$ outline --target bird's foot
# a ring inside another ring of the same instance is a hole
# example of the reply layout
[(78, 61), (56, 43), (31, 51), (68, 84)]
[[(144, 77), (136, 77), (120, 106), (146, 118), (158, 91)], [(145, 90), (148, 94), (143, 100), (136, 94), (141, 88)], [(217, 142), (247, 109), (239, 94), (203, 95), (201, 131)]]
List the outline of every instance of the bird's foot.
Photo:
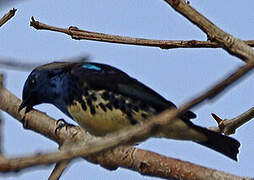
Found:
[(64, 127), (67, 127), (65, 128), (69, 127), (73, 127), (76, 126), (67, 122), (63, 119), (62, 118), (58, 120), (57, 119), (56, 124), (57, 126), (55, 130), (55, 134), (58, 134), (56, 133)]

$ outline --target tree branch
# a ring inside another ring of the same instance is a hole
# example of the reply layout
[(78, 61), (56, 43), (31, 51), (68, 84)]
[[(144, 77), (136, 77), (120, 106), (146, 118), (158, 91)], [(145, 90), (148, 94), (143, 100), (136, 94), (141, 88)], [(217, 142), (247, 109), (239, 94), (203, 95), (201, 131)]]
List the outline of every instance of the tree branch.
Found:
[[(36, 21), (32, 16), (31, 20), (30, 25), (31, 26), (38, 30), (47, 30), (64, 33), (71, 36), (73, 39), (82, 40), (82, 39), (98, 41), (114, 43), (126, 44), (131, 45), (145, 46), (154, 47), (158, 47), (163, 49), (184, 48), (220, 48), (224, 47), (220, 44), (216, 42), (208, 41), (203, 41), (191, 40), (187, 41), (179, 40), (156, 40), (140, 38), (129, 37), (125, 36), (113, 35), (95, 32), (93, 32), (85, 30), (81, 30), (76, 27), (72, 26), (67, 29), (53, 26), (41, 23), (42, 22)], [(247, 44), (254, 47), (254, 40), (249, 40), (247, 41), (243, 41)]]
[(221, 93), (227, 88), (229, 88), (232, 83), (237, 81), (241, 78), (246, 74), (252, 70), (254, 66), (254, 60), (252, 63), (252, 61), (250, 62), (244, 66), (243, 66), (238, 69), (233, 73), (229, 75), (228, 76), (228, 77), (218, 83), (211, 88), (209, 90), (198, 97), (187, 103), (178, 109), (179, 113), (182, 113), (187, 110), (200, 103), (204, 100), (207, 99), (207, 100), (211, 100), (216, 97)]
[(3, 16), (0, 20), (0, 27), (4, 24), (16, 14), (14, 13), (18, 10), (13, 8), (12, 10), (11, 10)]
[(183, 0), (163, 0), (167, 3), (172, 7), (178, 12), (189, 20), (194, 24), (199, 27), (202, 31), (206, 33), (208, 37), (211, 41), (214, 41), (222, 45), (224, 49), (232, 55), (236, 56), (247, 62), (251, 60), (252, 61), (254, 61), (254, 52), (251, 47), (246, 44), (242, 41), (240, 39), (236, 38), (220, 29), (205, 17), (193, 8), (187, 3)]
[(218, 123), (218, 127), (211, 127), (208, 129), (221, 133), (225, 133), (223, 134), (229, 135), (234, 134), (237, 128), (238, 128), (249, 121), (254, 118), (254, 107), (251, 108), (245, 112), (236, 117), (229, 120), (227, 119), (222, 120), (222, 119), (217, 116), (218, 115), (212, 114), (212, 115), (217, 122)]
[(66, 169), (69, 164), (71, 160), (64, 160), (66, 161), (62, 161), (57, 163), (56, 164), (51, 174), (50, 175), (49, 180), (58, 180), (62, 174), (65, 169)]
[[(0, 68), (9, 68), (21, 70), (26, 71), (31, 70), (40, 65), (45, 64), (45, 61), (37, 61), (36, 63), (32, 62), (28, 62), (24, 60), (18, 60), (11, 58), (5, 58), (1, 57), (0, 60)], [(55, 61), (60, 61), (77, 62), (86, 62), (90, 61), (90, 59), (89, 55), (85, 54), (83, 55), (66, 58), (62, 58)], [(24, 61), (26, 62), (23, 62)]]

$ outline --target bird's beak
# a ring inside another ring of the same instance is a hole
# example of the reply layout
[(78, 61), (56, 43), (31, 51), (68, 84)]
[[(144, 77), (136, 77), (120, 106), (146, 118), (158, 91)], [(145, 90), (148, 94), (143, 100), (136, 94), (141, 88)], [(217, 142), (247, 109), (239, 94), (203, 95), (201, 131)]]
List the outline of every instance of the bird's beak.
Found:
[(32, 108), (33, 106), (31, 102), (32, 102), (31, 99), (32, 98), (27, 97), (29, 98), (24, 99), (19, 107), (18, 111), (20, 112), (20, 111), (26, 107), (25, 113), (29, 112)]

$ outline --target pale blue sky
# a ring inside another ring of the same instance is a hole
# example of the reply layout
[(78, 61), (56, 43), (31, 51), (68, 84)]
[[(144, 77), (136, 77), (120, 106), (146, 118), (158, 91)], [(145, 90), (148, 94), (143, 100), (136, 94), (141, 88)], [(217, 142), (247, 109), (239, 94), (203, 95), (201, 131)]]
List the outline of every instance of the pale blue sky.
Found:
[[(206, 35), (162, 1), (144, 0), (131, 0), (127, 1), (111, 0), (106, 1), (98, 0), (78, 0), (74, 1), (64, 0), (49, 0), (39, 1), (31, 0), (5, 6), (0, 12), (1, 16), (13, 7), (18, 9), (15, 17), (0, 29), (0, 57), (13, 58), (27, 62), (48, 62), (86, 54), (90, 55), (94, 61), (108, 64), (121, 69), (149, 86), (165, 97), (179, 106), (191, 98), (208, 88), (212, 84), (236, 68), (243, 64), (241, 60), (231, 56), (222, 49), (184, 49), (162, 50), (158, 48), (130, 46), (82, 40), (76, 41), (63, 34), (45, 31), (37, 31), (29, 26), (30, 17), (34, 16), (36, 20), (49, 24), (61, 27), (77, 26), (81, 29), (119, 35), (156, 39), (179, 40), (206, 40)], [(243, 176), (254, 176), (253, 155), (254, 144), (253, 140), (254, 134), (254, 122), (250, 122), (238, 130), (234, 137), (241, 142), (240, 153), (238, 157), (239, 161), (235, 162), (216, 152), (203, 147), (195, 143), (162, 139), (150, 139), (138, 146), (141, 148), (150, 150), (165, 155)], [(194, 0), (189, 3), (224, 30), (242, 39), (254, 39), (254, 16), (253, 11), (254, 1), (247, 0), (242, 3), (238, 1), (220, 1)], [(224, 118), (232, 118), (254, 106), (253, 96), (254, 88), (254, 77), (250, 76), (232, 88), (215, 101), (193, 109), (199, 117), (193, 122), (203, 126), (212, 126), (216, 125), (210, 114), (215, 113)], [(22, 129), (22, 125), (8, 115), (4, 114), (4, 152), (11, 157), (26, 154), (57, 149), (57, 145), (51, 141), (31, 131)], [(83, 160), (79, 159), (65, 172), (61, 179), (68, 179), (72, 178), (79, 179), (155, 179), (143, 176), (138, 173), (120, 168), (115, 171), (109, 171)], [(6, 73), (6, 87), (21, 99), (23, 85), (29, 73), (1, 68), (1, 72)], [(47, 179), (53, 166), (31, 169), (20, 174), (7, 174), (8, 179)], [(52, 105), (41, 105), (36, 107), (56, 119), (63, 118), (74, 123)]]

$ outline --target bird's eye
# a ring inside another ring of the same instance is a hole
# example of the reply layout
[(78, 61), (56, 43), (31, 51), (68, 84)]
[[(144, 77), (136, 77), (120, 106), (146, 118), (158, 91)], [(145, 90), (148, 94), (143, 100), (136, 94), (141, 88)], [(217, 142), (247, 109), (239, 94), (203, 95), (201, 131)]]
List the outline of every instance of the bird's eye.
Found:
[(31, 88), (35, 88), (36, 86), (36, 82), (35, 78), (32, 78), (29, 82), (29, 87)]

